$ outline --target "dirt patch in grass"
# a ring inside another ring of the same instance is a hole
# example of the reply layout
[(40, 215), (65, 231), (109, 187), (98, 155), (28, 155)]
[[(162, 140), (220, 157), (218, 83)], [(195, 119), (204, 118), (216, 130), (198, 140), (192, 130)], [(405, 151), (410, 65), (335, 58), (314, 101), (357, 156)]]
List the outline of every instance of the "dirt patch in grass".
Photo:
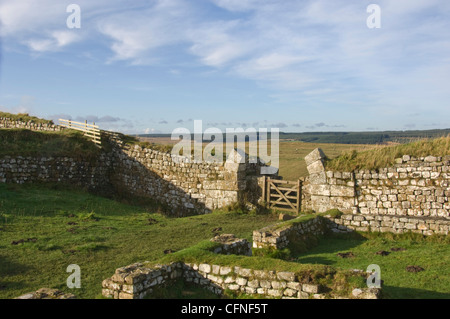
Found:
[(407, 265), (406, 270), (409, 272), (415, 273), (419, 272), (424, 271), (424, 268), (423, 268), (419, 266), (413, 265), (411, 266), (412, 265), (408, 266)]

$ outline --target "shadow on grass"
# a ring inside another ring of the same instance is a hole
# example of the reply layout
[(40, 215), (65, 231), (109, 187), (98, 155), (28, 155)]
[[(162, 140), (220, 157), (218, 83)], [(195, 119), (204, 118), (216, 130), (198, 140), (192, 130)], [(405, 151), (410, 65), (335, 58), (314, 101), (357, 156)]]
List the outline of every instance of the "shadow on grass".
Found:
[(361, 235), (355, 232), (356, 233), (340, 234), (331, 234), (319, 240), (317, 245), (311, 248), (305, 252), (297, 253), (293, 252), (292, 256), (295, 260), (297, 262), (314, 264), (318, 264), (331, 265), (337, 262), (327, 258), (316, 256), (310, 256), (317, 254), (325, 254), (336, 253), (345, 251), (349, 251), (354, 248), (359, 246), (369, 239)]
[(391, 299), (450, 299), (450, 293), (444, 293), (421, 289), (412, 288), (396, 287), (383, 285), (383, 297)]
[(14, 276), (32, 270), (29, 266), (27, 266), (8, 260), (8, 258), (3, 256), (0, 256), (0, 268), (1, 270), (0, 275), (0, 279), (6, 276)]
[(3, 256), (0, 256), (0, 299), (4, 298), (4, 294), (13, 291), (19, 291), (28, 288), (30, 284), (22, 280), (18, 280), (10, 281), (4, 278), (10, 276), (18, 276), (31, 270), (32, 268), (9, 260)]

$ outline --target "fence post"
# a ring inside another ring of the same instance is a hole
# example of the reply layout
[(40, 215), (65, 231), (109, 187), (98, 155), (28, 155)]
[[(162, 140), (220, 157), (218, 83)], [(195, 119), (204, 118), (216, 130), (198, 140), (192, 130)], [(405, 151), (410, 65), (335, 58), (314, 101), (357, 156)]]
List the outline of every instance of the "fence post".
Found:
[(297, 200), (297, 216), (300, 212), (301, 208), (301, 202), (302, 186), (302, 180), (299, 179), (298, 181)]
[(267, 206), (266, 199), (266, 181), (267, 177), (265, 175), (263, 178), (262, 194), (262, 198), (264, 202), (264, 205)]

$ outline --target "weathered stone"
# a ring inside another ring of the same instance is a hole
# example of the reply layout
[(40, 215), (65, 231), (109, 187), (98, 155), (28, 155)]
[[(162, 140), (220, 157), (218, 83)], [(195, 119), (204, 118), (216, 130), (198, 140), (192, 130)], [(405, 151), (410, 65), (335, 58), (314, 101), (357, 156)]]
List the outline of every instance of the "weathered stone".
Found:
[(272, 281), (271, 284), (274, 289), (282, 289), (286, 288), (287, 284), (285, 282), (277, 281)]
[(380, 297), (380, 289), (376, 288), (362, 288), (358, 289), (354, 289), (352, 292), (353, 297), (354, 297), (357, 299), (379, 299)]
[(295, 281), (295, 274), (292, 272), (278, 272), (277, 274), (277, 278), (281, 280), (288, 281)]
[(303, 284), (302, 287), (302, 291), (312, 294), (316, 294), (320, 292), (320, 287), (319, 285), (309, 284)]
[(307, 171), (308, 169), (309, 174), (316, 174), (323, 173), (325, 169), (323, 164), (322, 161), (316, 161), (307, 166)]
[(308, 293), (301, 291), (299, 291), (298, 294), (298, 299), (309, 299), (310, 295)]
[(254, 288), (258, 288), (260, 285), (259, 286), (259, 282), (256, 278), (255, 280), (249, 280), (247, 284), (248, 287)]
[(211, 266), (208, 264), (200, 264), (199, 267), (199, 271), (203, 272), (207, 274), (211, 272)]
[(244, 286), (246, 285), (248, 280), (244, 278), (240, 277), (236, 279), (236, 284), (241, 285), (239, 286)]
[(296, 290), (292, 290), (294, 289), (287, 288), (286, 290), (285, 288), (283, 295), (286, 296), (290, 297), (294, 296), (299, 292)]
[(279, 297), (283, 296), (283, 294), (282, 290), (274, 289), (268, 289), (267, 292), (268, 295), (272, 297)]
[(220, 266), (220, 270), (219, 274), (222, 275), (227, 275), (232, 272), (232, 268), (230, 267), (222, 266), (221, 268)]
[(323, 152), (320, 148), (317, 148), (314, 150), (306, 156), (305, 157), (305, 161), (307, 166), (317, 161), (321, 161), (326, 158), (325, 154)]
[(270, 281), (266, 280), (260, 280), (260, 286), (263, 288), (268, 288), (268, 289), (272, 288), (272, 285)]

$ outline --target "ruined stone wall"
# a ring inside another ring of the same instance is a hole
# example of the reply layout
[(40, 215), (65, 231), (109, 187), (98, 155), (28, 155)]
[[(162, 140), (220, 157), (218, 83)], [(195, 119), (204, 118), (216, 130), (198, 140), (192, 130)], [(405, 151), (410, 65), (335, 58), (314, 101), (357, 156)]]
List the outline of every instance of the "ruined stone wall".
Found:
[(188, 162), (184, 157), (176, 157), (170, 154), (138, 146), (125, 146), (115, 149), (112, 162), (114, 174), (112, 183), (133, 194), (155, 198), (180, 212), (197, 212), (206, 213), (218, 208), (221, 208), (239, 201), (256, 200), (255, 196), (251, 195), (257, 184), (259, 169), (254, 164), (240, 163), (240, 154), (234, 150), (225, 163), (203, 163)]
[(377, 171), (359, 171), (355, 173), (357, 196), (356, 206), (361, 214), (368, 215), (415, 216), (450, 217), (450, 164), (450, 156), (444, 157), (436, 157), (430, 156), (423, 158), (415, 158), (407, 156), (398, 159), (394, 167), (381, 169)]
[(133, 194), (155, 198), (175, 209), (185, 211), (194, 210), (202, 212), (206, 212), (217, 208), (226, 206), (238, 201), (238, 193), (240, 189), (245, 189), (245, 185), (240, 184), (241, 180), (239, 178), (245, 168), (239, 167), (230, 167), (222, 163), (189, 163), (185, 161), (176, 164), (173, 155), (146, 148), (125, 145), (124, 147), (115, 150), (113, 163), (114, 177), (114, 182)]
[[(154, 267), (145, 267), (143, 263), (138, 263), (117, 269), (113, 276), (103, 281), (102, 286), (102, 295), (108, 298), (119, 299), (142, 299), (151, 296), (155, 289), (167, 286), (178, 280), (183, 280), (188, 283), (196, 284), (218, 295), (222, 295), (225, 290), (263, 297), (291, 299), (326, 299), (324, 286), (313, 282), (304, 283), (307, 279), (290, 272), (260, 270), (233, 266), (223, 266), (206, 263), (186, 263), (178, 262), (167, 265), (158, 265)], [(352, 298), (376, 299), (380, 297), (380, 289), (369, 289), (357, 289), (359, 293), (345, 297)], [(327, 296), (333, 296), (335, 292), (327, 290)]]
[(282, 249), (288, 246), (291, 241), (302, 241), (312, 236), (316, 237), (324, 234), (328, 228), (328, 221), (319, 216), (305, 221), (296, 222), (295, 219), (286, 223), (286, 222), (269, 226), (253, 232), (253, 248), (265, 248)]

